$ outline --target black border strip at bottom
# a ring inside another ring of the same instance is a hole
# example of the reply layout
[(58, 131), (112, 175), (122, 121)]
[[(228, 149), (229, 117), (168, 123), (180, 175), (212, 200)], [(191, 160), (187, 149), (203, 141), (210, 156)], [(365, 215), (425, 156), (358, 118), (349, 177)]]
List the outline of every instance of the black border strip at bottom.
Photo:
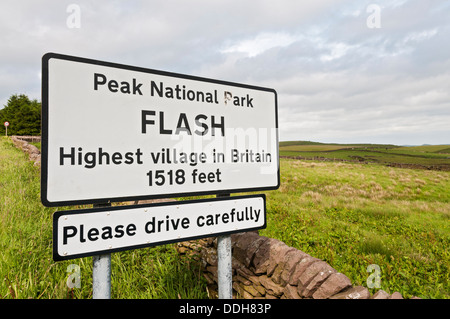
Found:
[[(248, 195), (228, 197), (221, 197), (201, 199), (181, 201), (165, 202), (137, 205), (106, 207), (98, 207), (90, 209), (73, 210), (65, 211), (58, 211), (53, 214), (53, 261), (59, 261), (79, 258), (99, 255), (135, 249), (151, 247), (185, 241), (211, 237), (221, 236), (261, 229), (265, 229), (267, 224), (266, 213), (266, 199), (265, 194), (258, 194), (256, 195)], [(95, 213), (105, 211), (123, 210), (141, 208), (163, 206), (181, 205), (195, 203), (221, 201), (226, 201), (240, 199), (244, 199), (247, 198), (262, 198), (264, 203), (264, 223), (262, 226), (210, 234), (206, 234), (197, 236), (180, 238), (166, 241), (157, 242), (146, 244), (142, 244), (124, 247), (104, 250), (66, 256), (62, 256), (58, 254), (58, 220), (60, 216), (69, 215), (91, 213)]]

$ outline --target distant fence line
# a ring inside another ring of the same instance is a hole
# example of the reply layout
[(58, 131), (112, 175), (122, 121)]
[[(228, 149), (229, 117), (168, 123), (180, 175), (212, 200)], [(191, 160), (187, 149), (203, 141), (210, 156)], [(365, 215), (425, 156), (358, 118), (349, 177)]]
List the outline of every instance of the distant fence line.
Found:
[(37, 142), (41, 142), (41, 136), (12, 136), (13, 138), (21, 140), (28, 142), (36, 143)]
[(388, 167), (404, 168), (409, 169), (420, 169), (429, 170), (446, 171), (450, 171), (450, 165), (446, 164), (436, 165), (425, 165), (409, 163), (380, 162), (366, 161), (362, 158), (355, 160), (350, 160), (335, 158), (330, 158), (315, 156), (311, 157), (295, 156), (281, 156), (280, 154), (280, 158), (303, 160), (319, 161), (328, 162), (343, 162), (348, 163), (371, 164), (375, 164), (384, 165)]

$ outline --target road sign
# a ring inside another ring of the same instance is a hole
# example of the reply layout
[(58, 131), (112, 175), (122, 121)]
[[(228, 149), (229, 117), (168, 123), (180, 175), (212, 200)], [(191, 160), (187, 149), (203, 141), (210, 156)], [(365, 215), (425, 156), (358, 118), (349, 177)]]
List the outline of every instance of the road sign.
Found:
[(109, 253), (170, 243), (265, 228), (266, 224), (265, 195), (251, 195), (247, 196), (223, 197), (198, 200), (158, 203), (143, 205), (106, 207), (72, 211), (57, 211), (53, 217), (53, 257), (55, 261)]
[(4, 121), (4, 126), (7, 127), (11, 124), (10, 123), (6, 121), (5, 123)]
[(59, 206), (118, 201), (277, 189), (279, 185), (278, 127), (277, 120), (277, 93), (271, 89), (111, 63), (57, 54), (49, 53), (43, 56), (42, 105), (43, 126), (41, 191), (43, 204), (47, 206)]

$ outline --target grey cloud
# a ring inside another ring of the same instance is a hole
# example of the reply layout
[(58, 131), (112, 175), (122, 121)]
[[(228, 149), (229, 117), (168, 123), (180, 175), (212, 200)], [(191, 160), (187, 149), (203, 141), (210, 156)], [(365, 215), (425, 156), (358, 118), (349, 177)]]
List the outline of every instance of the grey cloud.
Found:
[(330, 141), (386, 142), (415, 144), (427, 137), (427, 143), (450, 143), (450, 132), (446, 123), (450, 122), (450, 103), (448, 85), (450, 78), (450, 23), (448, 19), (450, 7), (446, 1), (421, 1), (415, 0), (375, 1), (381, 8), (381, 29), (369, 29), (365, 23), (369, 14), (365, 8), (374, 1), (271, 1), (203, 0), (181, 1), (170, 0), (140, 1), (75, 1), (81, 7), (81, 29), (69, 29), (66, 24), (68, 3), (47, 0), (43, 1), (3, 1), (0, 5), (0, 103), (4, 104), (11, 94), (25, 92), (40, 100), (40, 66), (42, 54), (50, 51), (145, 67), (276, 88), (279, 96), (280, 135), (282, 139), (304, 139)]

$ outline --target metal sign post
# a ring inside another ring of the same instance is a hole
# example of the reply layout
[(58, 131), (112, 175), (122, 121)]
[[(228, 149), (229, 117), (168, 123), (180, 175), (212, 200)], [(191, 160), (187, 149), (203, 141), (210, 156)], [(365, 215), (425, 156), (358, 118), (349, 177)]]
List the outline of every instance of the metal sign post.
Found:
[[(105, 254), (101, 255), (93, 256), (93, 299), (111, 299), (111, 254)], [(109, 203), (105, 203), (103, 204), (93, 204), (94, 208), (103, 207), (108, 207), (112, 205)]]
[[(219, 236), (217, 244), (218, 268), (218, 291), (219, 299), (232, 299), (232, 258), (231, 239), (231, 235), (227, 235), (223, 236)], [(217, 197), (230, 197), (230, 194), (225, 194), (223, 195), (217, 195)]]
[(93, 256), (93, 299), (111, 299), (111, 254), (106, 254), (104, 255)]
[(230, 234), (225, 236), (218, 236), (218, 245), (217, 249), (218, 259), (218, 291), (219, 299), (232, 299), (232, 261), (231, 238)]
[(5, 123), (4, 121), (4, 125), (6, 130), (6, 136), (8, 136), (7, 131), (9, 124), (10, 123), (6, 121)]

